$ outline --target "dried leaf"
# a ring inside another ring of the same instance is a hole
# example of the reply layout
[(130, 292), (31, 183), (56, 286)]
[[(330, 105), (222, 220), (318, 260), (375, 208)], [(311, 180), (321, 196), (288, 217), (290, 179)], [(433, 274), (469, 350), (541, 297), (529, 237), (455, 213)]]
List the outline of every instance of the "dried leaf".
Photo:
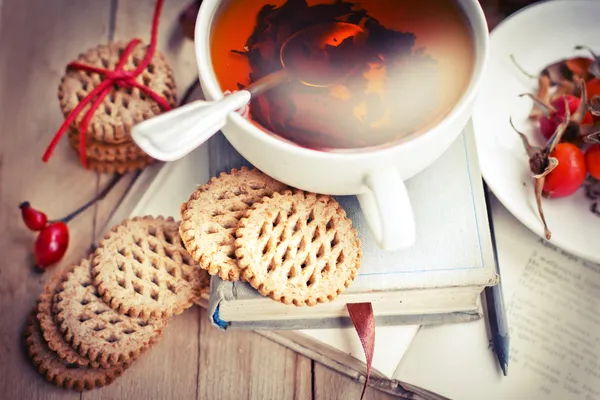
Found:
[(550, 113), (553, 113), (557, 111), (549, 102), (550, 98), (549, 93), (550, 85), (549, 78), (545, 77), (540, 77), (538, 89), (538, 94), (534, 95), (530, 93), (524, 93), (518, 96), (521, 97), (529, 97), (533, 100), (534, 104), (530, 113), (528, 117), (530, 119), (536, 119), (542, 116), (549, 117)]
[(574, 58), (568, 59), (564, 62), (573, 75), (578, 76), (586, 80), (591, 79), (592, 75), (589, 70), (590, 67), (594, 61), (592, 59), (583, 57), (578, 57)]
[(512, 118), (510, 118), (509, 122), (513, 129), (520, 137), (522, 141), (525, 148), (527, 154), (530, 159), (537, 153), (542, 149), (538, 147), (531, 145), (526, 135), (518, 130), (515, 126), (512, 120)]
[(551, 154), (555, 148), (560, 142), (567, 129), (571, 123), (571, 116), (569, 108), (565, 98), (565, 113), (564, 120), (557, 128), (553, 135), (548, 141), (546, 145), (542, 151), (547, 155)]
[(596, 126), (591, 125), (587, 125), (582, 127), (582, 131), (581, 134), (583, 138), (583, 142), (589, 144), (600, 144), (600, 129)]
[(542, 71), (541, 75), (545, 75), (549, 77), (552, 85), (556, 85), (565, 80), (569, 81), (573, 81), (573, 74), (567, 65), (565, 60), (561, 60), (549, 65)]
[(577, 85), (581, 93), (580, 98), (580, 102), (579, 106), (577, 110), (572, 117), (572, 121), (578, 124), (582, 122), (585, 114), (587, 110), (587, 92), (585, 82), (580, 78), (576, 78)]
[(550, 99), (550, 103), (559, 98), (566, 95), (572, 95), (576, 96), (580, 95), (577, 87), (574, 82), (566, 80), (561, 81), (556, 89)]
[(559, 165), (558, 160), (552, 157), (548, 159), (548, 165), (545, 171), (541, 174), (533, 176), (534, 182), (534, 187), (535, 197), (539, 215), (542, 221), (544, 228), (544, 233), (547, 240), (551, 240), (551, 232), (548, 227), (543, 210), (542, 202), (543, 192), (546, 177)]
[[(520, 66), (513, 55), (510, 56), (512, 61), (522, 74), (533, 79), (538, 79), (545, 76), (550, 80), (550, 86), (561, 85), (564, 81), (573, 82), (577, 76), (587, 81), (594, 76), (600, 77), (600, 63), (600, 59), (595, 55), (591, 49), (587, 48), (594, 57), (593, 59), (585, 57), (577, 57), (566, 59), (562, 59), (546, 66), (538, 76), (533, 75)], [(580, 50), (585, 47), (579, 46), (575, 48)]]
[(565, 98), (565, 120), (557, 128), (555, 132), (543, 148), (536, 147), (531, 145), (526, 135), (516, 129), (511, 118), (510, 123), (513, 129), (518, 133), (521, 138), (529, 158), (529, 165), (534, 185), (534, 193), (539, 215), (543, 223), (545, 236), (548, 241), (551, 237), (551, 233), (547, 225), (542, 205), (543, 190), (546, 177), (557, 167), (559, 163), (557, 159), (550, 156), (562, 138), (571, 122), (571, 115)]
[(575, 50), (585, 50), (589, 51), (593, 58), (593, 62), (589, 65), (588, 70), (589, 74), (597, 78), (600, 78), (600, 57), (588, 46), (578, 45), (580, 46), (575, 46)]

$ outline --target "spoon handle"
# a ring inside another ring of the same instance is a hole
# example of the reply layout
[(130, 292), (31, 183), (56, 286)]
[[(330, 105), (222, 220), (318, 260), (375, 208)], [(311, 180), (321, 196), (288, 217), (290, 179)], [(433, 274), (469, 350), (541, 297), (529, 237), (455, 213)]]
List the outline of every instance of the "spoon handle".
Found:
[(244, 90), (234, 93), (214, 102), (196, 101), (138, 124), (132, 128), (132, 137), (136, 144), (146, 153), (157, 160), (166, 161), (174, 161), (183, 157), (205, 142), (226, 125), (228, 114), (242, 108), (248, 104), (251, 98), (250, 91)]
[(286, 69), (282, 69), (275, 72), (269, 74), (265, 76), (253, 83), (247, 86), (244, 90), (247, 90), (254, 96), (269, 90), (287, 80), (289, 81), (291, 78), (289, 74)]

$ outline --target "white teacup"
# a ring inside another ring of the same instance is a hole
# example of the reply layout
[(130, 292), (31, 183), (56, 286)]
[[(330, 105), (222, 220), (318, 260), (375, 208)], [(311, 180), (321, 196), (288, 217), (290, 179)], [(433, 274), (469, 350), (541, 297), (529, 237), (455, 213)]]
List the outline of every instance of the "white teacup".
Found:
[[(291, 186), (318, 193), (336, 195), (357, 195), (365, 217), (380, 247), (386, 250), (398, 250), (412, 246), (416, 240), (415, 223), (410, 200), (404, 182), (429, 166), (445, 152), (463, 130), (471, 115), (475, 98), (480, 86), (488, 55), (488, 28), (484, 14), (477, 0), (459, 0), (473, 30), (475, 46), (475, 66), (468, 89), (452, 111), (436, 126), (411, 140), (378, 150), (347, 153), (325, 152), (308, 149), (292, 144), (266, 133), (238, 113), (231, 113), (222, 132), (235, 149), (256, 167), (274, 178)], [(195, 48), (201, 85), (207, 100), (217, 100), (223, 97), (211, 62), (210, 41), (211, 27), (221, 0), (204, 0), (197, 19), (195, 35)]]

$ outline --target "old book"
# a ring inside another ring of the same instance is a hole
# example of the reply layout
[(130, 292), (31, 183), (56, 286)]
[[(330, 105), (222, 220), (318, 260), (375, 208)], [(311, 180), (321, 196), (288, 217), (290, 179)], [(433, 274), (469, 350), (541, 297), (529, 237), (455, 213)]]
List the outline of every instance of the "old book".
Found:
[[(496, 277), (486, 208), (473, 135), (467, 130), (437, 162), (407, 183), (417, 222), (417, 243), (412, 249), (396, 252), (385, 252), (379, 249), (371, 237), (353, 195), (337, 197), (359, 231), (364, 257), (358, 276), (349, 289), (334, 302), (301, 308), (286, 306), (261, 296), (244, 282), (229, 283), (213, 277), (209, 308), (212, 322), (221, 328), (262, 329), (280, 329), (327, 328), (351, 326), (345, 307), (348, 302), (372, 302), (378, 325), (410, 325), (435, 324), (475, 320), (481, 317), (480, 294), (485, 286), (496, 284)], [(169, 215), (178, 218), (181, 204), (186, 201), (197, 186), (223, 171), (249, 164), (229, 144), (220, 133), (203, 146), (180, 161), (166, 164), (153, 177), (155, 169), (142, 174), (142, 179), (152, 182), (137, 200), (136, 213)]]
[[(292, 307), (275, 302), (260, 295), (250, 285), (240, 282), (225, 282), (216, 277), (212, 281), (209, 309), (214, 324), (223, 329), (291, 329), (343, 327), (352, 325), (344, 305), (348, 303), (372, 302), (377, 325), (414, 325), (448, 323), (478, 319), (481, 315), (479, 299), (484, 286), (496, 284), (496, 277), (486, 207), (473, 134), (466, 130), (437, 162), (407, 183), (415, 214), (417, 229), (417, 243), (412, 249), (394, 252), (385, 252), (378, 248), (367, 227), (355, 196), (336, 196), (358, 230), (364, 255), (358, 276), (349, 288), (333, 302), (310, 307)], [(209, 175), (215, 176), (224, 171), (250, 164), (220, 134), (209, 142)]]
[[(434, 179), (439, 188), (431, 202), (423, 195), (428, 191), (425, 184), (413, 179), (408, 184), (411, 195), (421, 200), (414, 205), (420, 222), (430, 231), (441, 217), (454, 224), (442, 235), (432, 237), (420, 230), (419, 237), (429, 239), (426, 252), (431, 254), (417, 266), (431, 264), (431, 274), (449, 274), (443, 267), (449, 259), (459, 260), (464, 269), (458, 268), (458, 272), (467, 275), (473, 271), (493, 269), (490, 241), (484, 200), (480, 185), (481, 180), (473, 150), (472, 136), (468, 134), (460, 138), (441, 160), (437, 168), (424, 172), (425, 179)], [(105, 229), (131, 216), (142, 215), (168, 215), (178, 217), (181, 203), (187, 200), (191, 192), (199, 185), (205, 183), (214, 172), (208, 169), (209, 148), (213, 148), (222, 137), (218, 137), (185, 158), (176, 162), (156, 165), (144, 171), (114, 214)], [(291, 330), (287, 327), (283, 330), (277, 330), (278, 324), (273, 324), (270, 329), (256, 330), (259, 334), (309, 357), (358, 381), (364, 380), (365, 371), (364, 356), (360, 342), (353, 328), (339, 327), (347, 324), (342, 317), (331, 323), (335, 328), (324, 328), (327, 324), (318, 324), (319, 329)], [(371, 385), (385, 391), (408, 398), (420, 398), (403, 388), (397, 377), (397, 371), (405, 353), (418, 331), (420, 324), (455, 322), (480, 318), (481, 312), (478, 304), (472, 313), (452, 313), (440, 315), (429, 315), (427, 319), (423, 314), (399, 315), (394, 322), (402, 325), (385, 325), (378, 320), (376, 330), (376, 342)], [(474, 190), (473, 198), (469, 195), (459, 202), (450, 202), (455, 192), (465, 187)], [(453, 240), (458, 233), (469, 240), (468, 244), (448, 246), (445, 242)], [(408, 255), (398, 259), (398, 265), (414, 264), (416, 255)], [(422, 213), (434, 204), (431, 219)], [(452, 218), (447, 209), (463, 216)], [(495, 274), (490, 273), (489, 282), (496, 280)], [(461, 166), (462, 176), (457, 172), (455, 165)], [(410, 270), (401, 275), (411, 276), (414, 272)], [(235, 165), (224, 164), (223, 171)], [(484, 234), (472, 234), (478, 230)], [(482, 279), (482, 287), (488, 281)], [(444, 174), (448, 169), (455, 172)], [(474, 303), (478, 302), (475, 294)], [(438, 177), (439, 168), (442, 175)], [(365, 230), (361, 235), (368, 234)]]

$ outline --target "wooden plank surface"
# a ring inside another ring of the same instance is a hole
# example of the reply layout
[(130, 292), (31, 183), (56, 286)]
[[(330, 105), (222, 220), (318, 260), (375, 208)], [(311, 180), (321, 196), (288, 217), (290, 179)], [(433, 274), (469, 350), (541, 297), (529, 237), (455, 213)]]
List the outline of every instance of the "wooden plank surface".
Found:
[[(126, 40), (136, 37), (148, 42), (154, 0), (51, 0), (0, 0), (0, 145), (0, 223), (4, 230), (0, 240), (0, 253), (4, 261), (0, 269), (0, 398), (13, 399), (255, 399), (351, 399), (359, 397), (362, 385), (251, 332), (219, 332), (209, 324), (205, 310), (195, 307), (172, 319), (161, 341), (109, 387), (81, 394), (58, 389), (44, 381), (30, 364), (21, 346), (21, 333), (27, 315), (47, 280), (61, 269), (79, 261), (87, 253), (90, 243), (97, 236), (134, 178), (133, 174), (127, 175), (107, 197), (70, 224), (71, 242), (69, 251), (62, 265), (42, 275), (33, 272), (31, 254), (34, 237), (22, 224), (17, 206), (24, 199), (47, 212), (51, 219), (60, 218), (92, 198), (109, 180), (110, 176), (99, 176), (80, 167), (76, 157), (63, 141), (49, 164), (42, 164), (41, 156), (52, 135), (62, 122), (57, 96), (57, 88), (66, 64), (84, 50), (114, 38)], [(178, 14), (193, 0), (167, 0), (161, 18), (159, 46), (173, 67), (180, 97), (196, 76), (193, 44), (181, 36), (177, 22)], [(389, 395), (369, 389), (368, 399), (392, 399)], [(486, 3), (496, 8), (497, 1), (490, 0)]]
[[(28, 200), (48, 213), (50, 218), (60, 218), (92, 197), (96, 190), (97, 177), (80, 168), (70, 149), (65, 146), (60, 147), (48, 165), (42, 165), (41, 156), (53, 133), (60, 125), (62, 118), (57, 97), (58, 84), (67, 61), (77, 55), (77, 51), (97, 44), (98, 40), (107, 40), (109, 30), (108, 20), (110, 3), (103, 0), (91, 0), (78, 3), (67, 0), (39, 1), (3, 0), (0, 24), (0, 158), (0, 221), (3, 231), (0, 241), (0, 251), (3, 261), (0, 271), (0, 390), (4, 399), (76, 399), (79, 395), (57, 389), (43, 381), (26, 358), (22, 350), (21, 333), (27, 316), (48, 277), (32, 271), (31, 253), (33, 236), (22, 224), (17, 206), (21, 201)], [(65, 265), (81, 258), (92, 237), (93, 212), (89, 211), (73, 222), (71, 246), (65, 261)]]
[(248, 332), (220, 332), (208, 324), (206, 311), (202, 309), (202, 320), (200, 332), (200, 355), (199, 394), (198, 399), (219, 399), (223, 398), (238, 399), (275, 399), (279, 400), (311, 398), (311, 361), (254, 333)]

